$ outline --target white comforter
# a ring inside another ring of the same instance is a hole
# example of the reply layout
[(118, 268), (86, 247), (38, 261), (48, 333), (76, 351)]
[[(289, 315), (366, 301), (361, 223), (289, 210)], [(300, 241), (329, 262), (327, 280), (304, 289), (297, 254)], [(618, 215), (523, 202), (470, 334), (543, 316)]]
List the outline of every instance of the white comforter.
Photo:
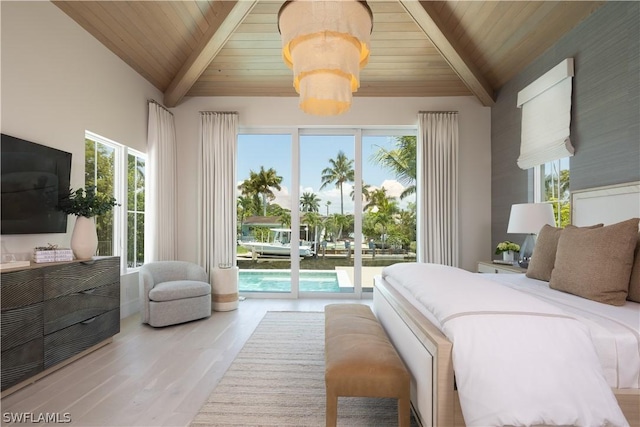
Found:
[(462, 410), (467, 426), (539, 425), (620, 426), (628, 425), (604, 376), (587, 328), (560, 309), (516, 290), (508, 288), (464, 270), (435, 264), (403, 263), (384, 268), (382, 276), (404, 287), (431, 312), (439, 322), (438, 326), (453, 344), (453, 363)]

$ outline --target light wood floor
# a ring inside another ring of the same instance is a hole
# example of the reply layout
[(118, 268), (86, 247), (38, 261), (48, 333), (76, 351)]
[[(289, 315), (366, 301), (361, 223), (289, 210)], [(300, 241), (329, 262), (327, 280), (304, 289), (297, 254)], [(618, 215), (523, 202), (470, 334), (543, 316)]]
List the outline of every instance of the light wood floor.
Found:
[(241, 302), (238, 310), (227, 312), (216, 312), (209, 318), (180, 325), (156, 329), (140, 323), (138, 314), (122, 320), (121, 330), (112, 343), (47, 376), (33, 384), (0, 400), (4, 426), (6, 413), (30, 413), (34, 415), (49, 413), (69, 413), (73, 426), (187, 426), (211, 393), (237, 354), (267, 311), (322, 311), (327, 303), (358, 303), (371, 304), (371, 300), (341, 300), (312, 299), (300, 300), (248, 299)]

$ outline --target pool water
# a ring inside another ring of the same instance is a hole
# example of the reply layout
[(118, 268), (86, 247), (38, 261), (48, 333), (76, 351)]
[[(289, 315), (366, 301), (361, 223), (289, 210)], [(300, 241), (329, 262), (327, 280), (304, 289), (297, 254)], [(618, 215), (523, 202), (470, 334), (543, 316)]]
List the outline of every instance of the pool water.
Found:
[[(291, 272), (288, 270), (240, 270), (239, 275), (239, 292), (291, 292)], [(300, 292), (340, 292), (337, 274), (335, 271), (300, 271), (299, 280), (299, 288)]]

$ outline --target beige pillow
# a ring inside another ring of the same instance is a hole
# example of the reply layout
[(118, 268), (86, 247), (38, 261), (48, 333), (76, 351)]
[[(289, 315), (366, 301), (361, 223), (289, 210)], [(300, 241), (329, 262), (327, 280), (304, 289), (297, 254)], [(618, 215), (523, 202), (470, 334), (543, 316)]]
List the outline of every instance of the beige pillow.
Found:
[(600, 228), (592, 229), (569, 227), (562, 232), (558, 243), (556, 259), (549, 284), (551, 288), (563, 291), (596, 301), (617, 306), (624, 305), (628, 291), (634, 252), (637, 243), (638, 225), (639, 219), (636, 218)]
[(535, 246), (526, 273), (527, 277), (540, 280), (549, 281), (554, 267), (558, 242), (563, 229), (548, 225), (544, 225), (539, 234), (536, 240)]
[[(550, 226), (551, 225), (544, 225), (539, 234), (525, 275), (530, 278), (546, 281), (550, 280), (552, 271), (554, 267), (556, 256), (558, 243), (563, 229)], [(583, 228), (598, 228), (603, 226), (603, 223)], [(568, 224), (567, 228), (578, 228)]]
[(636, 246), (635, 251), (635, 255), (634, 262), (631, 275), (629, 287), (629, 292), (627, 298), (628, 300), (640, 303), (640, 233), (638, 233)]
[(553, 227), (549, 225), (545, 225), (540, 231), (536, 240), (536, 245), (533, 249), (529, 263), (529, 267), (527, 269), (526, 276), (534, 279), (543, 280), (547, 283), (551, 278), (551, 272), (553, 269), (553, 265), (556, 259), (556, 251), (558, 248), (558, 241), (562, 232), (562, 228)]

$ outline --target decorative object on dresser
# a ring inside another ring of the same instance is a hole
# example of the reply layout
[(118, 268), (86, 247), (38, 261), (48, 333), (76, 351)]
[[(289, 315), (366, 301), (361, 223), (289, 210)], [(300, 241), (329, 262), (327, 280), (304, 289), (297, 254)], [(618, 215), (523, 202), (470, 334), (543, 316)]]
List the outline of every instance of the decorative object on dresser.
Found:
[(211, 316), (211, 287), (207, 273), (200, 265), (183, 261), (157, 261), (144, 264), (139, 271), (139, 280), (142, 322), (154, 327), (160, 327), (182, 323)]
[(70, 190), (69, 195), (61, 200), (59, 204), (59, 209), (65, 213), (74, 215), (77, 217), (71, 240), (71, 247), (77, 259), (87, 259), (96, 254), (98, 243), (98, 239), (94, 217), (107, 213), (115, 206), (119, 205), (113, 197), (96, 193), (96, 188), (92, 186), (88, 186), (84, 189)]
[(527, 268), (536, 242), (536, 236), (544, 225), (555, 225), (553, 210), (551, 204), (541, 203), (526, 203), (522, 204), (516, 204), (512, 205), (508, 225), (507, 233), (512, 234), (528, 234), (520, 248), (518, 263), (520, 267)]
[(9, 271), (1, 274), (0, 288), (1, 300), (1, 378), (2, 396), (9, 394), (35, 381), (39, 378), (110, 342), (112, 336), (120, 331), (120, 257), (106, 257), (90, 260), (51, 264), (35, 264), (28, 268)]
[(38, 247), (34, 248), (33, 259), (35, 263), (63, 262), (73, 261), (74, 257), (72, 250), (67, 248), (59, 248), (55, 245), (50, 244), (45, 247)]

